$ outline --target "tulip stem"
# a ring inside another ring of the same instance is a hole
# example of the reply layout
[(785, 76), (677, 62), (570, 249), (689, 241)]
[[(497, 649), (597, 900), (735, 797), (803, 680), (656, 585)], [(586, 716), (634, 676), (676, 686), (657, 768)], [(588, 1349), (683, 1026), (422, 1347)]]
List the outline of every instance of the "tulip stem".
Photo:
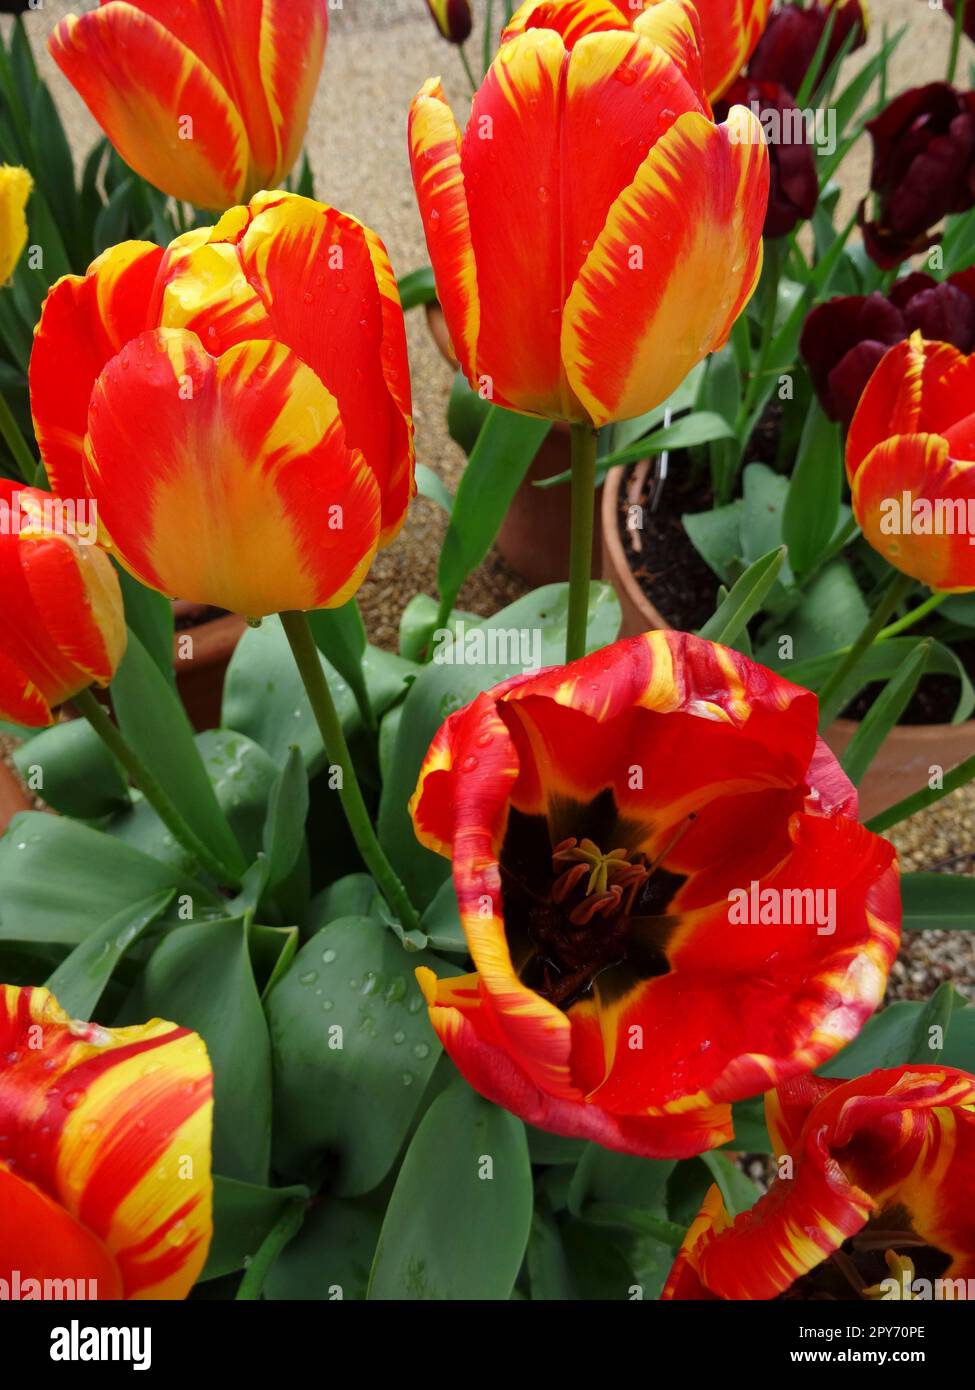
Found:
[(110, 752), (124, 768), (135, 785), (166, 827), (194, 858), (219, 884), (239, 887), (241, 879), (216, 857), (184, 819), (163, 788), (122, 734), (89, 687), (73, 697), (72, 703), (85, 718)]
[(269, 1232), (249, 1263), (236, 1293), (236, 1300), (260, 1300), (265, 1281), (280, 1253), (300, 1229), (304, 1221), (308, 1205), (307, 1197), (295, 1196), (286, 1203), (278, 1220)]
[(953, 30), (946, 78), (947, 84), (954, 84), (960, 49), (961, 38), (964, 26), (965, 14), (968, 0), (956, 0)]
[(458, 48), (460, 59), (468, 79), (471, 87), (472, 93), (476, 95), (478, 88), (478, 84), (470, 64), (464, 45), (459, 45)]
[(914, 585), (915, 580), (910, 576), (895, 571), (875, 610), (857, 638), (850, 646), (844, 658), (826, 681), (818, 693), (820, 710), (820, 727), (824, 728), (838, 716), (845, 702), (846, 694), (844, 688), (849, 677), (864, 655), (885, 628), (889, 619)]
[(419, 928), (419, 917), (404, 887), (388, 860), (376, 836), (359, 785), (342, 726), (306, 615), (295, 610), (279, 614), (300, 674), (331, 765), (339, 769), (341, 777), (337, 788), (346, 819), (363, 860), (402, 926), (408, 930)]
[(29, 486), (34, 486), (38, 464), (26, 442), (18, 425), (2, 392), (0, 392), (0, 432), (9, 449), (12, 456), (20, 471), (24, 481)]
[(566, 646), (566, 662), (585, 656), (588, 620), (589, 589), (591, 580), (597, 448), (597, 434), (588, 424), (572, 423), (571, 428), (571, 516), (569, 594)]

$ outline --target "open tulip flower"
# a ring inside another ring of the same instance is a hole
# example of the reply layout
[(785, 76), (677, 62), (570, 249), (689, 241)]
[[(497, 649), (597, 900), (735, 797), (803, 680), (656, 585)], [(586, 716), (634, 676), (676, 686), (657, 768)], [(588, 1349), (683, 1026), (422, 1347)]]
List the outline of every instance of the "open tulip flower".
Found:
[[(189, 1293), (205, 1262), (212, 1233), (210, 1157), (213, 1076), (205, 1047), (199, 1035), (157, 1018), (143, 1025), (112, 1029), (70, 1019), (46, 988), (0, 986), (0, 1133), (0, 1279), (19, 1281), (20, 1291), (10, 1297), (69, 1297), (44, 1291), (45, 1281), (83, 1281), (84, 1289), (71, 1296), (110, 1299), (181, 1299)], [(38, 1290), (30, 1293), (27, 1281), (38, 1281)]]
[(736, 106), (722, 126), (713, 122), (702, 72), (696, 14), (688, 0), (663, 0), (628, 22), (610, 0), (530, 0), (511, 18), (462, 138), (437, 80), (429, 80), (412, 103), (409, 126), (413, 176), (439, 295), (456, 354), (470, 384), (487, 399), (526, 413), (596, 426), (640, 414), (666, 398), (705, 354), (722, 345), (758, 281), (769, 175), (767, 153), (758, 119)]
[(57, 707), (93, 683), (104, 685), (111, 680), (126, 648), (126, 630), (120, 584), (109, 558), (95, 545), (81, 542), (62, 503), (52, 495), (0, 478), (0, 718), (35, 728), (53, 723)]
[(969, 543), (975, 524), (975, 356), (966, 356), (948, 343), (926, 341), (916, 332), (909, 340), (896, 344), (880, 361), (862, 395), (847, 438), (846, 463), (854, 512), (866, 539), (894, 568), (938, 590), (961, 591), (975, 589), (975, 548)]
[[(858, 824), (856, 792), (816, 733), (816, 698), (725, 647), (668, 630), (622, 641), (567, 666), (513, 678), (448, 718), (430, 747), (410, 806), (417, 835), (425, 846), (449, 856), (474, 973), (449, 980), (418, 970), (434, 1028), (467, 1080), (489, 1098), (542, 1128), (642, 1155), (684, 1157), (731, 1138), (731, 1104), (820, 1063), (853, 1037), (879, 1003), (899, 938), (900, 903), (893, 847)], [(784, 903), (788, 889), (833, 891), (833, 922), (784, 925), (749, 907), (743, 925), (730, 904), (766, 891)]]
[(259, 618), (277, 610), (338, 607), (357, 591), (377, 550), (398, 532), (415, 489), (409, 376), (402, 311), (389, 261), (380, 239), (354, 218), (313, 200), (286, 193), (260, 193), (247, 206), (230, 209), (215, 226), (185, 233), (166, 249), (131, 241), (105, 251), (83, 276), (62, 277), (45, 302), (31, 361), (30, 384), (36, 435), (53, 487), (62, 493), (96, 498), (102, 538), (138, 580), (166, 594)]
[(662, 1296), (674, 1299), (743, 1299), (968, 1298), (975, 1283), (975, 1225), (970, 1198), (975, 1171), (975, 1076), (931, 1064), (880, 1070), (851, 1081), (807, 1076), (788, 1082), (766, 1096), (766, 1116), (781, 1175), (751, 1209), (731, 1218), (715, 1185), (685, 1239)]
[(327, 32), (327, 0), (173, 0), (101, 0), (101, 7), (81, 16), (69, 15), (57, 25), (48, 41), (51, 53), (124, 160), (139, 174), (171, 196), (218, 211), (280, 183), (295, 163), (304, 139), (310, 106), (322, 66)]

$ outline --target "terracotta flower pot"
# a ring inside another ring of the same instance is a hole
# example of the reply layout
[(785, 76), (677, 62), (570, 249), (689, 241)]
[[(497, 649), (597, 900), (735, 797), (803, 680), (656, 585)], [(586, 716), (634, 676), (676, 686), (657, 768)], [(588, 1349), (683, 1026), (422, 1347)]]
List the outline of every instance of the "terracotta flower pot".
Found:
[[(201, 731), (219, 726), (225, 673), (235, 647), (246, 628), (246, 619), (235, 614), (227, 614), (177, 631), (174, 636), (173, 662), (178, 690), (194, 728)], [(193, 605), (176, 600), (174, 608), (177, 619), (192, 611)], [(192, 638), (191, 654), (184, 651), (186, 638)]]
[(20, 812), (32, 809), (32, 802), (15, 770), (0, 758), (0, 836), (4, 833), (13, 817)]
[[(533, 587), (566, 580), (569, 572), (571, 498), (568, 483), (548, 490), (532, 486), (537, 481), (566, 472), (571, 464), (570, 430), (566, 424), (555, 422), (542, 444), (522, 483), (517, 490), (496, 538), (497, 548), (509, 565)], [(455, 370), (457, 366), (440, 304), (432, 303), (425, 306), (429, 330), (442, 356)], [(597, 526), (594, 538), (592, 574), (597, 578), (602, 572), (601, 536)], [(597, 506), (601, 491), (597, 490)]]
[[(948, 771), (975, 753), (975, 719), (958, 725), (897, 725), (889, 734), (859, 787), (861, 819), (868, 819), (927, 785), (932, 766)], [(629, 636), (653, 629), (665, 629), (672, 626), (647, 598), (630, 569), (618, 529), (619, 491), (624, 468), (611, 469), (604, 484), (602, 506), (603, 578), (615, 588), (623, 611), (622, 636)], [(855, 721), (839, 719), (826, 729), (823, 737), (836, 755), (841, 755), (859, 727)]]

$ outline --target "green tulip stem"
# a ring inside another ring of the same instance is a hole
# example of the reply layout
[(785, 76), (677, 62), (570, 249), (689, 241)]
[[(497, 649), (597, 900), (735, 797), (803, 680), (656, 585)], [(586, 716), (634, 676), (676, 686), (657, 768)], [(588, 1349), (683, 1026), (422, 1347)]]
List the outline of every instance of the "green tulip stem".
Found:
[(340, 770), (339, 795), (346, 819), (362, 858), (391, 909), (403, 927), (410, 931), (419, 927), (419, 917), (403, 885), (388, 860), (376, 836), (361, 791), (339, 717), (307, 618), (301, 611), (281, 612), (280, 617), (322, 738), (330, 765)]
[(184, 819), (156, 778), (145, 765), (106, 712), (89, 687), (73, 697), (72, 703), (85, 718), (109, 751), (125, 770), (132, 781), (169, 831), (219, 884), (238, 887), (241, 879), (216, 857)]
[(597, 434), (588, 424), (574, 423), (571, 427), (571, 516), (569, 598), (566, 645), (566, 662), (585, 655), (592, 561), (597, 447)]
[(470, 64), (464, 45), (458, 45), (458, 50), (461, 62), (470, 84), (472, 94), (476, 94), (478, 90), (478, 84)]
[(856, 639), (849, 648), (846, 654), (819, 691), (820, 726), (824, 727), (838, 716), (843, 699), (843, 688), (848, 678), (868, 650), (884, 631), (889, 619), (914, 585), (915, 580), (910, 576), (895, 571), (882, 594), (875, 610)]
[(964, 26), (965, 14), (968, 0), (956, 0), (953, 30), (946, 79), (948, 84), (954, 84), (959, 56), (961, 39)]

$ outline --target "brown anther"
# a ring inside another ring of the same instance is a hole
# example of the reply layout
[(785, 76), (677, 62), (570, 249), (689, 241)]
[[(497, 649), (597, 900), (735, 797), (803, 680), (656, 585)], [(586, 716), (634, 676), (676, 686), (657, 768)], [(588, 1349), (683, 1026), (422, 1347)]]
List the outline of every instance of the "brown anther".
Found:
[(561, 902), (567, 897), (580, 881), (588, 875), (590, 871), (588, 865), (584, 863), (579, 863), (574, 865), (554, 881), (550, 894), (555, 902)]
[(621, 899), (621, 890), (614, 884), (607, 891), (588, 895), (569, 915), (569, 921), (576, 926), (585, 926), (597, 912), (607, 916), (619, 906)]

